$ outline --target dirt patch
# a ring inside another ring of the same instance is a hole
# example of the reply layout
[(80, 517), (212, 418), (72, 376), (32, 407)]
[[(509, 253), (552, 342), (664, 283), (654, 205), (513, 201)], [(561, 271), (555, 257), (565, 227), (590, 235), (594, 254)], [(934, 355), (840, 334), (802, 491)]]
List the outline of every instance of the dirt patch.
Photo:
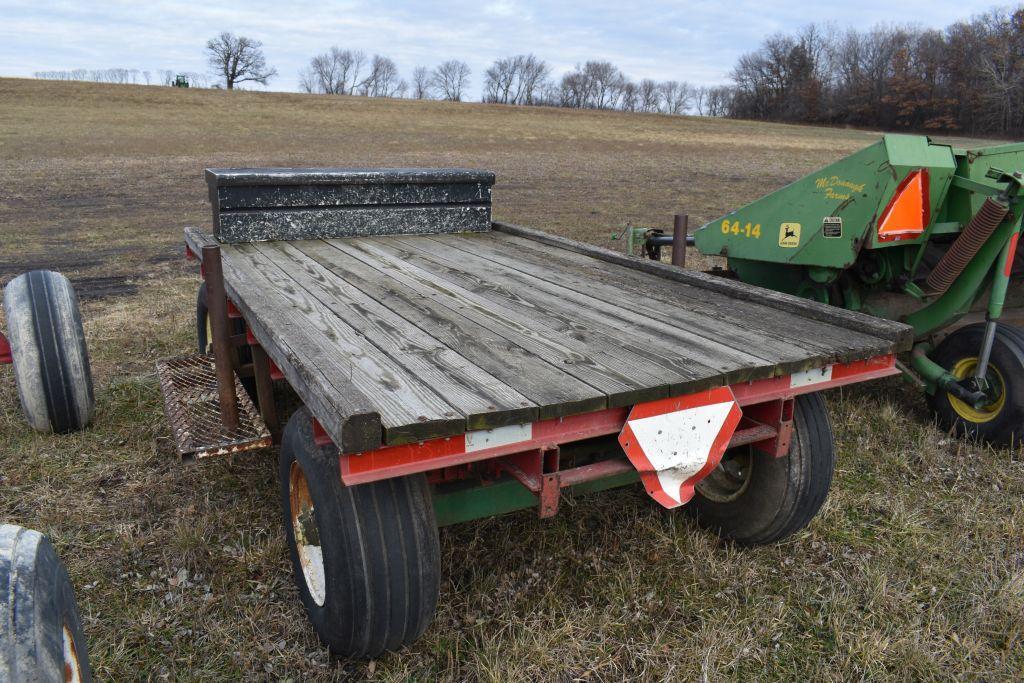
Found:
[(76, 292), (80, 299), (87, 300), (103, 299), (108, 297), (132, 295), (138, 291), (138, 286), (130, 281), (127, 276), (99, 276), (95, 277), (88, 277), (76, 278), (72, 280)]

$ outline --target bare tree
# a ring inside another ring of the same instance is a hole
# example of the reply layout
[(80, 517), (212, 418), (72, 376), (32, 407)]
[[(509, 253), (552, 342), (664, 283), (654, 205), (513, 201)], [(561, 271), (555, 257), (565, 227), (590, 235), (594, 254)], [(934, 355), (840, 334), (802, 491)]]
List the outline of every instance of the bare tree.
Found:
[(607, 109), (616, 107), (622, 94), (622, 90), (626, 80), (620, 70), (608, 61), (588, 61), (582, 67), (577, 66), (575, 70), (563, 75), (561, 82), (560, 104), (567, 107)]
[(408, 87), (405, 81), (399, 77), (397, 66), (394, 61), (387, 57), (379, 55), (374, 55), (371, 61), (369, 75), (357, 86), (361, 95), (375, 97), (391, 97), (400, 96)]
[(533, 105), (544, 90), (549, 87), (550, 67), (545, 61), (530, 54), (523, 57), (520, 65), (519, 86), (517, 93), (517, 104)]
[(508, 104), (512, 87), (518, 75), (518, 58), (514, 57), (498, 58), (484, 73), (484, 93), (482, 98), (484, 102)]
[(425, 66), (419, 66), (414, 69), (412, 77), (412, 97), (419, 100), (426, 99), (430, 99), (430, 83), (431, 79), (430, 72)]
[(720, 117), (729, 116), (733, 110), (733, 100), (735, 93), (734, 88), (727, 86), (717, 86), (707, 90), (705, 101), (705, 115), (713, 117)]
[(545, 86), (550, 72), (550, 67), (543, 61), (531, 54), (497, 59), (485, 73), (483, 101), (511, 104), (532, 105)]
[(624, 111), (634, 112), (638, 110), (640, 101), (639, 94), (639, 89), (637, 85), (631, 81), (627, 80), (622, 84), (621, 91), (620, 108)]
[(196, 88), (205, 88), (209, 87), (209, 79), (206, 74), (195, 72), (185, 72), (185, 76), (191, 87)]
[(684, 114), (689, 107), (693, 96), (693, 89), (688, 83), (672, 80), (661, 83), (658, 87), (660, 93), (662, 105), (661, 111), (666, 114), (679, 115)]
[(319, 92), (318, 88), (319, 84), (315, 73), (311, 67), (304, 67), (298, 71), (299, 81), (299, 87), (302, 92), (310, 94), (315, 94)]
[(244, 36), (236, 36), (229, 32), (223, 32), (218, 36), (207, 41), (206, 50), (211, 68), (224, 79), (226, 89), (232, 90), (236, 84), (244, 82), (254, 82), (266, 85), (271, 78), (277, 75), (276, 69), (267, 66), (262, 49), (262, 43)]
[(976, 72), (980, 81), (985, 85), (979, 96), (982, 106), (979, 121), (986, 129), (1005, 131), (1018, 127), (1024, 105), (1024, 6), (1011, 14), (1007, 9), (995, 9), (974, 20), (975, 30), (982, 39), (984, 47), (976, 57)]
[(564, 74), (560, 82), (559, 103), (561, 107), (580, 108), (587, 107), (591, 97), (590, 92), (592, 84), (589, 78), (578, 68), (574, 71)]
[(352, 94), (358, 82), (359, 74), (367, 59), (362, 51), (343, 50), (335, 45), (329, 51), (313, 57), (307, 67), (300, 71), (300, 86), (305, 92), (341, 95)]
[(660, 108), (661, 97), (658, 85), (653, 79), (643, 79), (640, 83), (638, 87), (639, 110), (643, 112), (657, 112)]
[(439, 95), (443, 99), (457, 102), (462, 100), (464, 90), (468, 87), (469, 79), (471, 72), (469, 66), (464, 62), (457, 60), (448, 60), (437, 67), (433, 70), (431, 80), (432, 87)]
[(583, 73), (590, 81), (591, 102), (590, 106), (600, 109), (615, 108), (625, 79), (620, 70), (608, 61), (589, 61), (584, 65)]

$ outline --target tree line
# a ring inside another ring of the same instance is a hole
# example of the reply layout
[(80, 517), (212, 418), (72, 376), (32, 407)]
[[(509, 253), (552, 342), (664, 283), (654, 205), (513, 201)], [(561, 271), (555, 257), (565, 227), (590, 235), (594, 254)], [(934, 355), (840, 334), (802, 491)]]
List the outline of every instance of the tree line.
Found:
[(197, 72), (178, 72), (164, 69), (152, 70), (129, 68), (109, 68), (107, 69), (85, 69), (38, 71), (34, 72), (34, 77), (38, 79), (74, 81), (90, 81), (104, 83), (127, 84), (162, 85), (168, 86), (173, 85), (176, 77), (181, 74), (195, 87), (209, 87), (211, 83), (210, 79), (206, 74)]
[(356, 95), (374, 97), (412, 97), (416, 99), (428, 99), (435, 96), (452, 101), (463, 101), (471, 72), (468, 65), (458, 60), (449, 60), (431, 69), (420, 67), (413, 70), (411, 83), (401, 77), (397, 66), (391, 58), (377, 54), (369, 58), (363, 51), (344, 49), (334, 46), (327, 51), (311, 58), (309, 65), (299, 72), (300, 89), (308, 93), (339, 95)]
[[(671, 80), (660, 82), (647, 78), (636, 83), (609, 61), (589, 61), (556, 79), (552, 78), (552, 69), (546, 61), (532, 54), (520, 54), (496, 59), (483, 75), (481, 102), (529, 106), (550, 106), (593, 109), (617, 109), (634, 112), (655, 112), (669, 114), (693, 113), (716, 116), (725, 115), (729, 89), (724, 87), (696, 87), (684, 81)], [(394, 61), (387, 56), (334, 46), (322, 53), (314, 56), (299, 74), (300, 89), (308, 93), (464, 101), (472, 73), (468, 64), (459, 60), (447, 60), (433, 67), (419, 66), (414, 68), (409, 80), (403, 79)]]
[(732, 117), (806, 123), (842, 124), (889, 129), (962, 131), (971, 134), (1004, 134), (1024, 132), (1024, 5), (1014, 10), (994, 9), (969, 20), (955, 23), (942, 30), (885, 26), (862, 32), (810, 25), (792, 35), (780, 34), (767, 38), (758, 50), (741, 56), (732, 73), (734, 84), (726, 111)]
[[(610, 61), (592, 59), (556, 77), (550, 64), (530, 53), (497, 58), (484, 72), (480, 101), (510, 105), (605, 109), (677, 115), (681, 114), (913, 130), (957, 130), (972, 134), (1007, 134), (1024, 132), (1024, 5), (1014, 9), (996, 9), (939, 30), (884, 25), (868, 31), (843, 30), (811, 24), (792, 34), (777, 34), (767, 38), (757, 50), (741, 56), (731, 72), (731, 85), (695, 86), (683, 80), (632, 80)], [(300, 89), (308, 93), (462, 101), (469, 99), (470, 65), (456, 59), (415, 67), (407, 80), (389, 56), (336, 46), (314, 56), (299, 73)], [(206, 57), (216, 80), (211, 86), (231, 88), (250, 81), (266, 85), (278, 72), (266, 63), (261, 42), (225, 31), (206, 43)], [(128, 69), (85, 70), (36, 72), (36, 78), (130, 83), (174, 83), (175, 72)], [(201, 87), (212, 84), (203, 74), (187, 73), (190, 84)]]

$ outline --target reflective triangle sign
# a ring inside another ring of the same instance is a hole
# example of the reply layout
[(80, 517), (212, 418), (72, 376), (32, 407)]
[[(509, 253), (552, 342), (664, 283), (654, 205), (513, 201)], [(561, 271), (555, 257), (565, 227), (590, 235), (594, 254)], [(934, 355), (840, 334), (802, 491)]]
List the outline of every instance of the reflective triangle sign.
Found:
[(884, 210), (878, 225), (877, 233), (880, 241), (890, 241), (900, 239), (913, 238), (923, 233), (930, 221), (929, 182), (929, 174), (927, 169), (920, 169), (909, 173), (897, 187), (893, 197)]
[(631, 462), (640, 473), (649, 494), (666, 508), (675, 508), (689, 501), (694, 496), (694, 486), (718, 465), (739, 422), (742, 412), (728, 386), (686, 395), (634, 405), (619, 437), (619, 442)]

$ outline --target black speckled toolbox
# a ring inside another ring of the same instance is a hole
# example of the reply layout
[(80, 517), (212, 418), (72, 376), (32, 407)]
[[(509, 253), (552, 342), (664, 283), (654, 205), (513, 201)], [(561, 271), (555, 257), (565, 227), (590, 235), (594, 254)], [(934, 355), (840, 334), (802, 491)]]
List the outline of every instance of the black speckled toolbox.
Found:
[(371, 169), (236, 168), (232, 169), (207, 169), (206, 174), (213, 211), (213, 232), (220, 242), (229, 243), (406, 234), (428, 234), (487, 231), (491, 223), (491, 189), (495, 180), (493, 172), (470, 169)]

